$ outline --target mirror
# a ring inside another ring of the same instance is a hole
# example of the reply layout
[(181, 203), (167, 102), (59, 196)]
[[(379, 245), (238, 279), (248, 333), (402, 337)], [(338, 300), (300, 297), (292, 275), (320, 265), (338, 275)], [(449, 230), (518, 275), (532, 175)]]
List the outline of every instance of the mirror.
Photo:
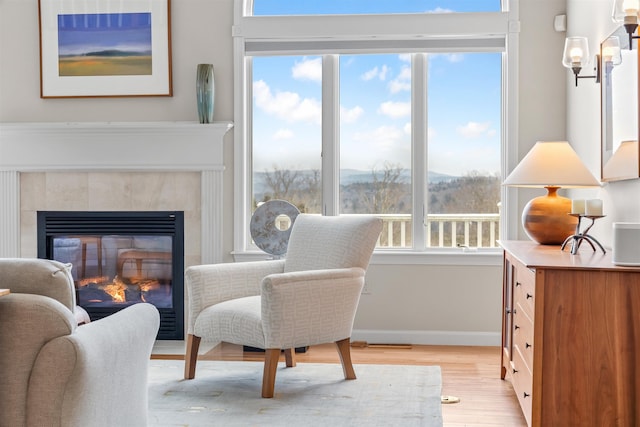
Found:
[[(601, 168), (602, 181), (614, 181), (640, 178), (640, 149), (638, 145), (639, 131), (638, 122), (638, 50), (634, 44), (633, 49), (629, 50), (629, 37), (624, 27), (620, 27), (600, 44), (600, 62), (602, 75), (601, 86), (601, 123), (602, 127)], [(620, 51), (622, 60), (618, 65), (608, 52), (612, 43), (619, 41)]]

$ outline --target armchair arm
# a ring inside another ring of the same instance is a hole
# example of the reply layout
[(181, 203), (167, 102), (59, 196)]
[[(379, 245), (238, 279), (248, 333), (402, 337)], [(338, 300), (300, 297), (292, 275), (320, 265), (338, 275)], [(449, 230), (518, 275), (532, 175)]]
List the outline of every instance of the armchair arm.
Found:
[(32, 294), (13, 293), (0, 298), (0, 425), (26, 425), (28, 384), (32, 369), (42, 348), (49, 342), (72, 333), (77, 327), (73, 314), (61, 302), (49, 297)]
[(350, 337), (361, 292), (364, 285), (365, 270), (356, 267), (351, 268), (294, 272), (269, 275), (262, 281), (262, 317), (266, 348), (291, 348), (336, 341)]
[(265, 276), (276, 273), (282, 273), (284, 269), (284, 260), (272, 260), (268, 261), (262, 261), (218, 264), (191, 266), (185, 271), (185, 284), (187, 292), (188, 308), (188, 333), (192, 333), (195, 322), (200, 312), (210, 306), (227, 300), (249, 296), (255, 296), (260, 294), (260, 283)]
[(45, 425), (74, 426), (87, 425), (88, 420), (94, 420), (104, 425), (146, 426), (148, 406), (147, 375), (150, 356), (159, 326), (159, 312), (152, 304), (140, 303), (124, 309), (112, 315), (79, 327), (73, 334), (55, 339), (44, 346), (34, 366), (29, 383), (27, 406), (28, 425)]

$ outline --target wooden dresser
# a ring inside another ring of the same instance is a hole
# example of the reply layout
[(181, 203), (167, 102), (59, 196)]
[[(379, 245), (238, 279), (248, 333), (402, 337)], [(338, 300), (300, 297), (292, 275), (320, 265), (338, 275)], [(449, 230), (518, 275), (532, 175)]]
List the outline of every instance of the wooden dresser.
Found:
[(548, 246), (526, 241), (501, 241), (504, 251), (502, 352), (501, 377), (511, 381), (529, 426), (632, 427), (640, 426), (640, 268), (619, 267), (612, 264), (611, 253), (593, 252), (588, 245), (583, 245), (578, 254), (572, 256), (566, 248), (564, 252), (557, 246)]

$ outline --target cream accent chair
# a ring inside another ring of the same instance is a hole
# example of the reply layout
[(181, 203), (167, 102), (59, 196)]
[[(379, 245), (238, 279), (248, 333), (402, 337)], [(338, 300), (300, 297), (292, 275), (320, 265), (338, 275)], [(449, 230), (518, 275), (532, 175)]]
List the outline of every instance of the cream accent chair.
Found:
[(286, 259), (252, 262), (194, 266), (187, 269), (185, 276), (188, 299), (188, 330), (184, 379), (194, 379), (199, 345), (202, 338), (210, 343), (226, 342), (266, 349), (262, 389), (262, 397), (273, 398), (277, 365), (283, 348), (287, 367), (295, 366), (294, 349), (324, 343), (335, 342), (342, 362), (345, 379), (356, 379), (350, 355), (350, 337), (367, 267), (382, 229), (382, 220), (371, 216), (325, 216), (302, 214), (297, 217), (292, 229)]
[(12, 293), (0, 297), (0, 426), (22, 427), (127, 426), (146, 426), (148, 409), (147, 386), (148, 364), (159, 326), (159, 313), (155, 306), (143, 303), (131, 306), (103, 319), (79, 327), (72, 311), (75, 306), (75, 291), (69, 265), (42, 259), (0, 259), (0, 288), (8, 288)]

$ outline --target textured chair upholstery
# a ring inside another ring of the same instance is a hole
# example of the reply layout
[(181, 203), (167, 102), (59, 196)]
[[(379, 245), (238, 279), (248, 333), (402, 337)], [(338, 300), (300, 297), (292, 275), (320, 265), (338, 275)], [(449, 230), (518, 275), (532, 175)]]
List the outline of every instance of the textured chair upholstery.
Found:
[(9, 288), (11, 293), (0, 298), (0, 426), (146, 426), (148, 409), (147, 392), (148, 363), (159, 325), (159, 313), (155, 307), (147, 303), (133, 305), (105, 318), (79, 327), (71, 310), (75, 305), (73, 282), (70, 287), (68, 266), (54, 261), (35, 259), (0, 259), (0, 288)]
[(367, 267), (382, 228), (382, 220), (369, 216), (347, 216), (331, 217), (303, 214), (298, 216), (293, 226), (285, 259), (267, 261), (193, 266), (186, 269), (185, 280), (188, 297), (188, 319), (187, 352), (185, 359), (185, 379), (194, 378), (200, 339), (213, 343), (227, 342), (265, 349), (265, 365), (262, 390), (262, 397), (273, 397), (277, 365), (281, 350), (285, 349), (286, 366), (295, 366), (293, 349), (330, 342), (337, 343), (346, 379), (355, 379), (350, 353), (349, 341)]

